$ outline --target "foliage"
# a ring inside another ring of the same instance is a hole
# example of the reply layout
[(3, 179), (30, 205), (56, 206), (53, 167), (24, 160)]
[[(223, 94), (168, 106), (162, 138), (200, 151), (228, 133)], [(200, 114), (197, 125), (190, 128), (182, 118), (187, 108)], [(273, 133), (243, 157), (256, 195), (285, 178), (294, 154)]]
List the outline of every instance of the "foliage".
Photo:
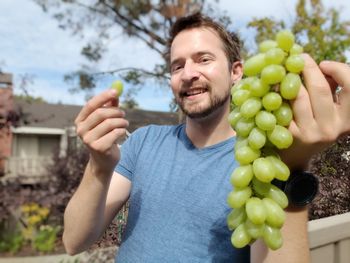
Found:
[[(140, 1), (136, 0), (127, 1), (123, 0), (105, 0), (89, 2), (76, 0), (65, 1), (55, 0), (33, 0), (46, 12), (50, 13), (59, 23), (59, 27), (65, 30), (69, 30), (75, 35), (90, 37), (82, 48), (81, 53), (88, 61), (78, 70), (67, 75), (65, 79), (73, 86), (72, 92), (80, 90), (88, 91), (96, 87), (96, 83), (107, 74), (119, 74), (126, 82), (130, 82), (133, 86), (143, 84), (148, 79), (153, 79), (157, 84), (168, 86), (169, 78), (167, 63), (165, 52), (168, 35), (168, 30), (178, 17), (197, 11), (201, 11), (205, 13), (210, 14), (228, 26), (231, 22), (230, 18), (223, 12), (217, 11), (218, 7), (213, 5), (213, 1), (197, 0), (156, 1), (144, 0)], [(152, 68), (136, 68), (132, 67), (122, 68), (118, 68), (108, 71), (96, 72), (97, 63), (105, 56), (107, 50), (105, 44), (120, 36), (120, 28), (124, 35), (144, 43), (154, 52), (164, 60)]]
[[(345, 52), (347, 51), (350, 44), (350, 20), (340, 21), (340, 11), (333, 8), (325, 9), (321, 0), (299, 0), (296, 6), (295, 19), (290, 27), (296, 37), (298, 43), (299, 43), (304, 47), (304, 51), (312, 55), (315, 60), (319, 62), (323, 60), (335, 60), (344, 62), (346, 61)], [(264, 39), (270, 39), (277, 31), (287, 27), (284, 21), (276, 21), (270, 18), (264, 17), (266, 18), (254, 18), (248, 25), (248, 27), (255, 28), (257, 32), (255, 39), (257, 43)]]

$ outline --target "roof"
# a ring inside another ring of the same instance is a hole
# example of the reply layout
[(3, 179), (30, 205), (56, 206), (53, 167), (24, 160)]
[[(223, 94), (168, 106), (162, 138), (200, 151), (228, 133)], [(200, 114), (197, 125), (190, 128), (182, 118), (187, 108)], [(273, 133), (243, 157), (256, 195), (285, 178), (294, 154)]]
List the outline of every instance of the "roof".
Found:
[[(14, 101), (16, 111), (21, 115), (17, 126), (22, 127), (34, 127), (61, 128), (69, 127), (74, 125), (74, 120), (83, 106), (60, 104), (51, 104), (43, 102), (29, 101), (21, 99), (15, 98)], [(129, 122), (128, 132), (132, 132), (137, 128), (151, 124), (158, 124), (165, 125), (178, 123), (179, 118), (177, 113), (165, 112), (149, 111), (137, 109), (123, 109)]]

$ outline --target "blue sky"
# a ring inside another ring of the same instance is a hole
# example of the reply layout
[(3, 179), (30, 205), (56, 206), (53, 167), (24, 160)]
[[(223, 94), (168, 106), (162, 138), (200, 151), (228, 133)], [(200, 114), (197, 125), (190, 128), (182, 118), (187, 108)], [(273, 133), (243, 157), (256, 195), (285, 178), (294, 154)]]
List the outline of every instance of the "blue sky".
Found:
[[(31, 0), (0, 0), (0, 67), (3, 71), (13, 73), (15, 78), (15, 94), (22, 93), (19, 83), (20, 75), (27, 74), (33, 76), (33, 83), (28, 84), (26, 88), (33, 96), (40, 96), (52, 103), (60, 102), (70, 104), (83, 104), (85, 100), (84, 93), (72, 94), (68, 92), (69, 87), (63, 80), (64, 75), (79, 68), (81, 64), (85, 62), (80, 53), (80, 49), (84, 40), (78, 37), (72, 37), (69, 31), (64, 31), (58, 28), (56, 21), (46, 14)], [(292, 21), (296, 0), (288, 0), (284, 1), (276, 0), (257, 0), (241, 1), (237, 4), (232, 4), (238, 1), (226, 0), (221, 0), (219, 4), (220, 8), (228, 12), (235, 24), (233, 29), (238, 31), (248, 45), (253, 43), (252, 32), (245, 29), (246, 23), (254, 17), (270, 16), (279, 19), (283, 18), (287, 23)], [(120, 32), (119, 37), (107, 44), (110, 51), (104, 60), (98, 64), (97, 70), (110, 70), (119, 67), (139, 67), (151, 69), (155, 63), (160, 61), (160, 57), (155, 53), (151, 51), (142, 43), (126, 37)], [(168, 111), (172, 95), (168, 87), (162, 88), (149, 84), (141, 90), (136, 99), (140, 107), (147, 110)], [(332, 6), (341, 10), (341, 17), (349, 19), (350, 15), (350, 0), (324, 0), (325, 6)], [(106, 83), (100, 82), (94, 93), (101, 92), (105, 87)]]

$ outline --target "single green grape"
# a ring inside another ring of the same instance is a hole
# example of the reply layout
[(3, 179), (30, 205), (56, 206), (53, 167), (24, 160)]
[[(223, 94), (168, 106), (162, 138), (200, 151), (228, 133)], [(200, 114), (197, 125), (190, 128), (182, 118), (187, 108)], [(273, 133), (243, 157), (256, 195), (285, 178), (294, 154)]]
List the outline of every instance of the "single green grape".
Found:
[(293, 33), (288, 30), (282, 30), (276, 34), (276, 41), (279, 47), (288, 53), (290, 49), (291, 49), (294, 44), (295, 38), (293, 34)]
[(243, 188), (249, 185), (254, 175), (253, 172), (252, 165), (248, 164), (250, 165), (245, 165), (237, 167), (233, 172), (230, 178), (230, 181), (231, 183), (234, 187)]
[(245, 221), (246, 221), (246, 215), (245, 208), (243, 207), (239, 208), (236, 208), (232, 210), (231, 211), (228, 215), (227, 218), (227, 223), (228, 227), (231, 231), (236, 228)]
[(278, 125), (276, 125), (274, 129), (272, 131), (268, 131), (267, 134), (268, 139), (279, 149), (285, 149), (289, 147), (290, 147), (293, 142), (293, 137), (290, 131), (286, 128), (282, 126)]
[(252, 185), (254, 192), (258, 194), (260, 197), (264, 197), (268, 195), (270, 191), (270, 189), (272, 185), (269, 183), (265, 183), (261, 181), (260, 181), (255, 177), (253, 177), (252, 181)]
[[(281, 189), (274, 185), (270, 184), (270, 186), (267, 191), (267, 189), (266, 188), (263, 196), (267, 197), (275, 201), (280, 207), (284, 209), (285, 208), (288, 206), (288, 198), (284, 192)], [(254, 187), (254, 184), (253, 187), (254, 191), (256, 191)], [(260, 188), (264, 186), (259, 185)], [(253, 181), (254, 183), (254, 180)]]
[[(283, 224), (285, 220), (285, 213), (283, 209), (273, 200), (269, 198), (266, 198), (262, 199), (262, 202), (266, 211), (266, 223), (273, 227), (279, 228), (282, 227)], [(248, 217), (249, 219), (249, 215), (247, 213)]]
[(241, 106), (240, 110), (243, 117), (247, 118), (251, 118), (255, 116), (260, 110), (262, 108), (262, 104), (261, 99), (256, 97), (252, 97), (252, 98), (247, 99)]
[(245, 228), (244, 224), (240, 224), (234, 231), (231, 237), (231, 242), (234, 247), (238, 248), (242, 248), (249, 244), (251, 240), (251, 238), (247, 232)]
[(260, 111), (255, 117), (255, 122), (257, 126), (258, 127), (262, 130), (266, 131), (273, 130), (276, 124), (276, 118), (272, 113), (265, 111)]
[(263, 236), (264, 232), (265, 224), (256, 224), (252, 223), (249, 219), (246, 219), (245, 223), (245, 227), (247, 232), (253, 239), (257, 239)]
[(238, 121), (242, 116), (240, 112), (240, 108), (238, 107), (237, 107), (233, 109), (230, 113), (228, 117), (228, 120), (232, 128), (233, 126), (233, 129), (236, 125)]
[(252, 119), (240, 118), (237, 122), (235, 126), (235, 130), (238, 136), (245, 137), (247, 137), (250, 133), (250, 132), (255, 126), (255, 124), (254, 119)]
[(247, 216), (251, 222), (257, 225), (263, 224), (264, 223), (267, 216), (268, 211), (266, 211), (266, 207), (263, 203), (261, 199), (256, 197), (252, 197), (248, 199), (246, 203), (246, 212)]
[(261, 97), (265, 95), (270, 89), (270, 86), (267, 84), (261, 81), (262, 80), (258, 78), (254, 78), (250, 83), (250, 92), (252, 96), (257, 97)]
[(305, 63), (303, 58), (299, 55), (290, 55), (287, 59), (285, 63), (285, 66), (288, 71), (294, 73), (299, 74), (304, 68)]
[(240, 137), (236, 137), (235, 147), (234, 145), (234, 147), (235, 151), (240, 148), (244, 146), (248, 146), (248, 138)]
[(280, 48), (270, 48), (265, 54), (265, 61), (266, 65), (276, 64), (277, 65), (281, 65), (284, 60), (286, 56), (286, 53)]
[(121, 96), (121, 95), (123, 91), (123, 83), (119, 80), (117, 80), (113, 82), (111, 86), (111, 88), (116, 90), (117, 91), (117, 95), (116, 95), (117, 97)]
[(244, 75), (249, 76), (255, 76), (259, 74), (266, 64), (265, 63), (265, 55), (261, 53), (260, 53), (246, 60), (243, 66), (243, 71)]
[(298, 44), (295, 43), (292, 47), (289, 52), (290, 55), (297, 55), (303, 53), (303, 47)]
[(293, 113), (291, 108), (289, 104), (285, 102), (282, 103), (282, 104), (277, 110), (273, 111), (273, 113), (276, 118), (277, 124), (281, 125), (282, 126), (289, 126), (290, 123), (293, 118)]
[(265, 145), (266, 141), (266, 135), (265, 131), (262, 130), (257, 127), (254, 127), (251, 131), (248, 137), (248, 142), (249, 146), (253, 149), (260, 149)]
[(272, 227), (268, 225), (265, 225), (263, 237), (265, 243), (270, 249), (275, 250), (279, 249), (282, 246), (283, 242), (282, 236), (280, 230), (280, 229)]
[(236, 149), (235, 150), (235, 157), (237, 161), (238, 161), (240, 165), (245, 165), (249, 164), (255, 160), (256, 159), (260, 157), (260, 150), (252, 149), (251, 147), (247, 146), (243, 146)]
[(239, 90), (235, 90), (232, 95), (232, 102), (237, 106), (241, 106), (247, 99), (251, 97), (251, 92), (249, 90), (243, 89), (237, 89)]
[(276, 92), (269, 92), (263, 97), (262, 102), (263, 107), (268, 111), (272, 111), (277, 109), (281, 106), (282, 102), (282, 97)]
[(272, 64), (273, 65), (269, 65), (263, 68), (261, 74), (261, 79), (263, 82), (271, 85), (272, 84), (276, 84), (282, 81), (282, 80), (286, 74), (286, 71), (284, 67), (280, 65), (276, 65)]
[(261, 157), (256, 159), (255, 159), (253, 163), (253, 171), (255, 176), (259, 181), (267, 183), (271, 182), (274, 179), (275, 175), (275, 171), (273, 166), (271, 162), (267, 159), (263, 157)]
[(276, 41), (272, 40), (266, 40), (262, 42), (259, 45), (259, 51), (260, 53), (264, 53), (273, 48), (276, 48), (278, 44), (277, 43)]
[(239, 208), (245, 205), (246, 201), (249, 199), (252, 194), (252, 192), (251, 187), (247, 186), (248, 187), (241, 188), (237, 188), (233, 191), (230, 192), (227, 198), (227, 204), (232, 208)]
[(294, 73), (288, 73), (283, 79), (280, 86), (280, 90), (281, 96), (285, 99), (291, 100), (296, 98), (298, 94), (302, 83), (299, 75)]

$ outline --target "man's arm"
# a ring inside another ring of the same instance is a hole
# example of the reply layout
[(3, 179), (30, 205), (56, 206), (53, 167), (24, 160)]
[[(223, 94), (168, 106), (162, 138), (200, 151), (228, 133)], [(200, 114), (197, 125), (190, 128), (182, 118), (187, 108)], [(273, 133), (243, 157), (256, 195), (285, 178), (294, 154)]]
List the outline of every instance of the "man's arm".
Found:
[(64, 227), (63, 240), (67, 254), (76, 254), (86, 249), (96, 241), (103, 233), (116, 214), (128, 198), (131, 186), (131, 182), (126, 178), (121, 175), (114, 172), (114, 169), (120, 158), (120, 153), (116, 140), (125, 134), (128, 123), (124, 118), (124, 114), (118, 107), (118, 101), (115, 90), (108, 90), (91, 99), (83, 108), (77, 117), (75, 121), (77, 133), (89, 150), (90, 154), (90, 158), (86, 168), (81, 182), (77, 190), (67, 205), (64, 216)]

